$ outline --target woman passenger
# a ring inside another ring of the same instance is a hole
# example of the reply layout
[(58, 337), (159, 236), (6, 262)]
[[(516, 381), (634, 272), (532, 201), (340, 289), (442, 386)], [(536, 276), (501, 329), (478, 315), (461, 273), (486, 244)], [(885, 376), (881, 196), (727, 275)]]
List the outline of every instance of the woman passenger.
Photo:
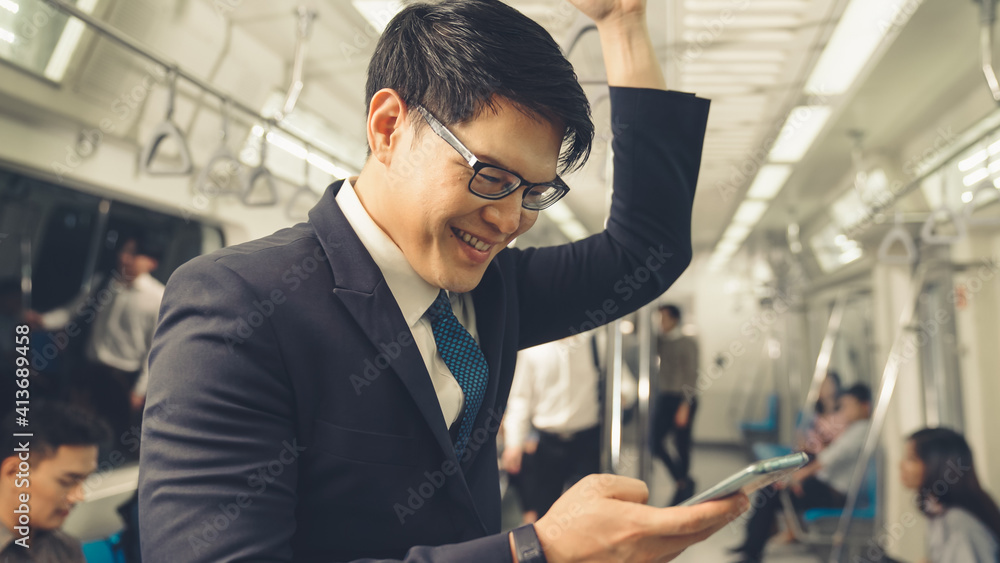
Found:
[(908, 438), (905, 455), (900, 466), (902, 482), (907, 487), (918, 491), (918, 508), (928, 517), (928, 559), (930, 563), (1000, 563), (1000, 511), (994, 501), (981, 487), (976, 474), (971, 450), (962, 435), (944, 428), (930, 428), (918, 431)]

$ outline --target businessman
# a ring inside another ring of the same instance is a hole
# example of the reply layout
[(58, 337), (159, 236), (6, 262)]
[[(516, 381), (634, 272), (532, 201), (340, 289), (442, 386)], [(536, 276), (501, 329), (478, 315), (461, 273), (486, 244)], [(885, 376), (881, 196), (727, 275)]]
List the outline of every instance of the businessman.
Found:
[(523, 250), (506, 247), (569, 189), (558, 175), (584, 162), (594, 136), (587, 99), (561, 49), (541, 27), (498, 0), (469, 0), (407, 6), (388, 24), (368, 68), (366, 133), (371, 154), (359, 176), (334, 183), (309, 215), (309, 222), (196, 259), (177, 270), (167, 285), (152, 354), (146, 406), (168, 413), (144, 425), (139, 489), (143, 561), (193, 562), (403, 560), (409, 562), (666, 561), (720, 528), (748, 502), (742, 496), (686, 509), (657, 509), (645, 505), (648, 492), (640, 481), (614, 476), (589, 476), (567, 491), (536, 524), (500, 534), (500, 497), (495, 437), (508, 398), (517, 350), (577, 333), (626, 314), (658, 296), (679, 276), (690, 260), (690, 216), (709, 104), (691, 95), (666, 91), (646, 27), (644, 0), (572, 0), (599, 28), (611, 91), (615, 188), (607, 230), (571, 245)]

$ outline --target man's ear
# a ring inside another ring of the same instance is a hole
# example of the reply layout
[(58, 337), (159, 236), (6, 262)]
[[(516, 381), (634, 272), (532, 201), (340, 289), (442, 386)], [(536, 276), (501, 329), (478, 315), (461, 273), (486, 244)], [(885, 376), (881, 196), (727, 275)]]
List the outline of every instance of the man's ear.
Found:
[(0, 463), (0, 479), (5, 482), (14, 483), (15, 475), (18, 471), (18, 465), (20, 461), (17, 456), (12, 455), (3, 459)]
[(390, 166), (392, 154), (400, 141), (405, 127), (407, 112), (407, 105), (397, 92), (387, 87), (375, 93), (370, 103), (367, 121), (367, 136), (372, 155), (384, 165)]

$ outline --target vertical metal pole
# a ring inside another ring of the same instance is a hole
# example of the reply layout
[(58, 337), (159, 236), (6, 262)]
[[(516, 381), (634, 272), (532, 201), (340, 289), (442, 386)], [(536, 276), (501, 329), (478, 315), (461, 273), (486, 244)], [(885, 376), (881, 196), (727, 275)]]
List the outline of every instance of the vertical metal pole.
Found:
[(91, 237), (87, 260), (84, 271), (83, 278), (81, 282), (81, 293), (89, 293), (91, 289), (98, 259), (99, 259), (101, 243), (105, 236), (105, 231), (107, 226), (109, 214), (112, 203), (109, 199), (103, 199), (99, 202), (97, 219)]
[(648, 305), (639, 310), (637, 314), (637, 333), (639, 348), (638, 399), (638, 419), (639, 479), (648, 483), (651, 476), (651, 456), (649, 438), (651, 387), (651, 377), (655, 348), (653, 344), (656, 334), (652, 326), (652, 320), (653, 308)]
[(908, 359), (904, 357), (903, 348), (911, 336), (908, 329), (913, 320), (917, 304), (927, 271), (926, 265), (921, 265), (911, 285), (911, 299), (900, 318), (896, 337), (891, 348), (881, 381), (880, 390), (861, 454), (855, 466), (847, 499), (838, 527), (833, 539), (833, 547), (829, 561), (833, 563), (841, 563), (845, 542), (853, 520), (853, 515), (866, 475), (868, 466), (877, 448), (892, 396), (899, 374), (900, 365)]
[(803, 406), (803, 415), (798, 429), (802, 430), (808, 422), (804, 414), (809, 411), (810, 406), (815, 404), (818, 399), (822, 384), (828, 373), (834, 347), (839, 335), (840, 328), (846, 307), (847, 299), (847, 291), (841, 291), (836, 297), (833, 306), (819, 354), (818, 354), (810, 387)]
[(621, 467), (622, 433), (622, 402), (621, 398), (623, 367), (622, 337), (620, 319), (607, 325), (608, 336), (607, 341), (607, 370), (605, 404), (605, 443), (609, 445), (609, 457), (605, 457), (605, 465), (604, 469), (616, 474), (620, 473)]

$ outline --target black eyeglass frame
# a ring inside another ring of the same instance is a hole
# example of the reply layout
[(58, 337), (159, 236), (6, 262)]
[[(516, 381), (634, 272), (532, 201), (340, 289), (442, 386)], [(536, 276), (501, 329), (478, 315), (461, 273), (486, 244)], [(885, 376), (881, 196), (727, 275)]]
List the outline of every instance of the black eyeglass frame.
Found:
[[(554, 204), (567, 194), (570, 188), (558, 175), (552, 182), (529, 183), (518, 174), (514, 172), (495, 165), (482, 162), (445, 126), (427, 110), (421, 106), (414, 104), (412, 108), (420, 114), (436, 134), (445, 141), (460, 154), (474, 171), (469, 181), (468, 188), (470, 192), (479, 197), (490, 200), (498, 200), (503, 198), (523, 187), (527, 187), (522, 194), (522, 207), (530, 210), (539, 211), (547, 208)], [(472, 183), (483, 168), (493, 168), (509, 174), (518, 180), (517, 184), (500, 193), (494, 194), (483, 194), (473, 189)], [(553, 187), (560, 191), (556, 195), (549, 198), (539, 206), (529, 206), (526, 197), (533, 188), (538, 186)]]

